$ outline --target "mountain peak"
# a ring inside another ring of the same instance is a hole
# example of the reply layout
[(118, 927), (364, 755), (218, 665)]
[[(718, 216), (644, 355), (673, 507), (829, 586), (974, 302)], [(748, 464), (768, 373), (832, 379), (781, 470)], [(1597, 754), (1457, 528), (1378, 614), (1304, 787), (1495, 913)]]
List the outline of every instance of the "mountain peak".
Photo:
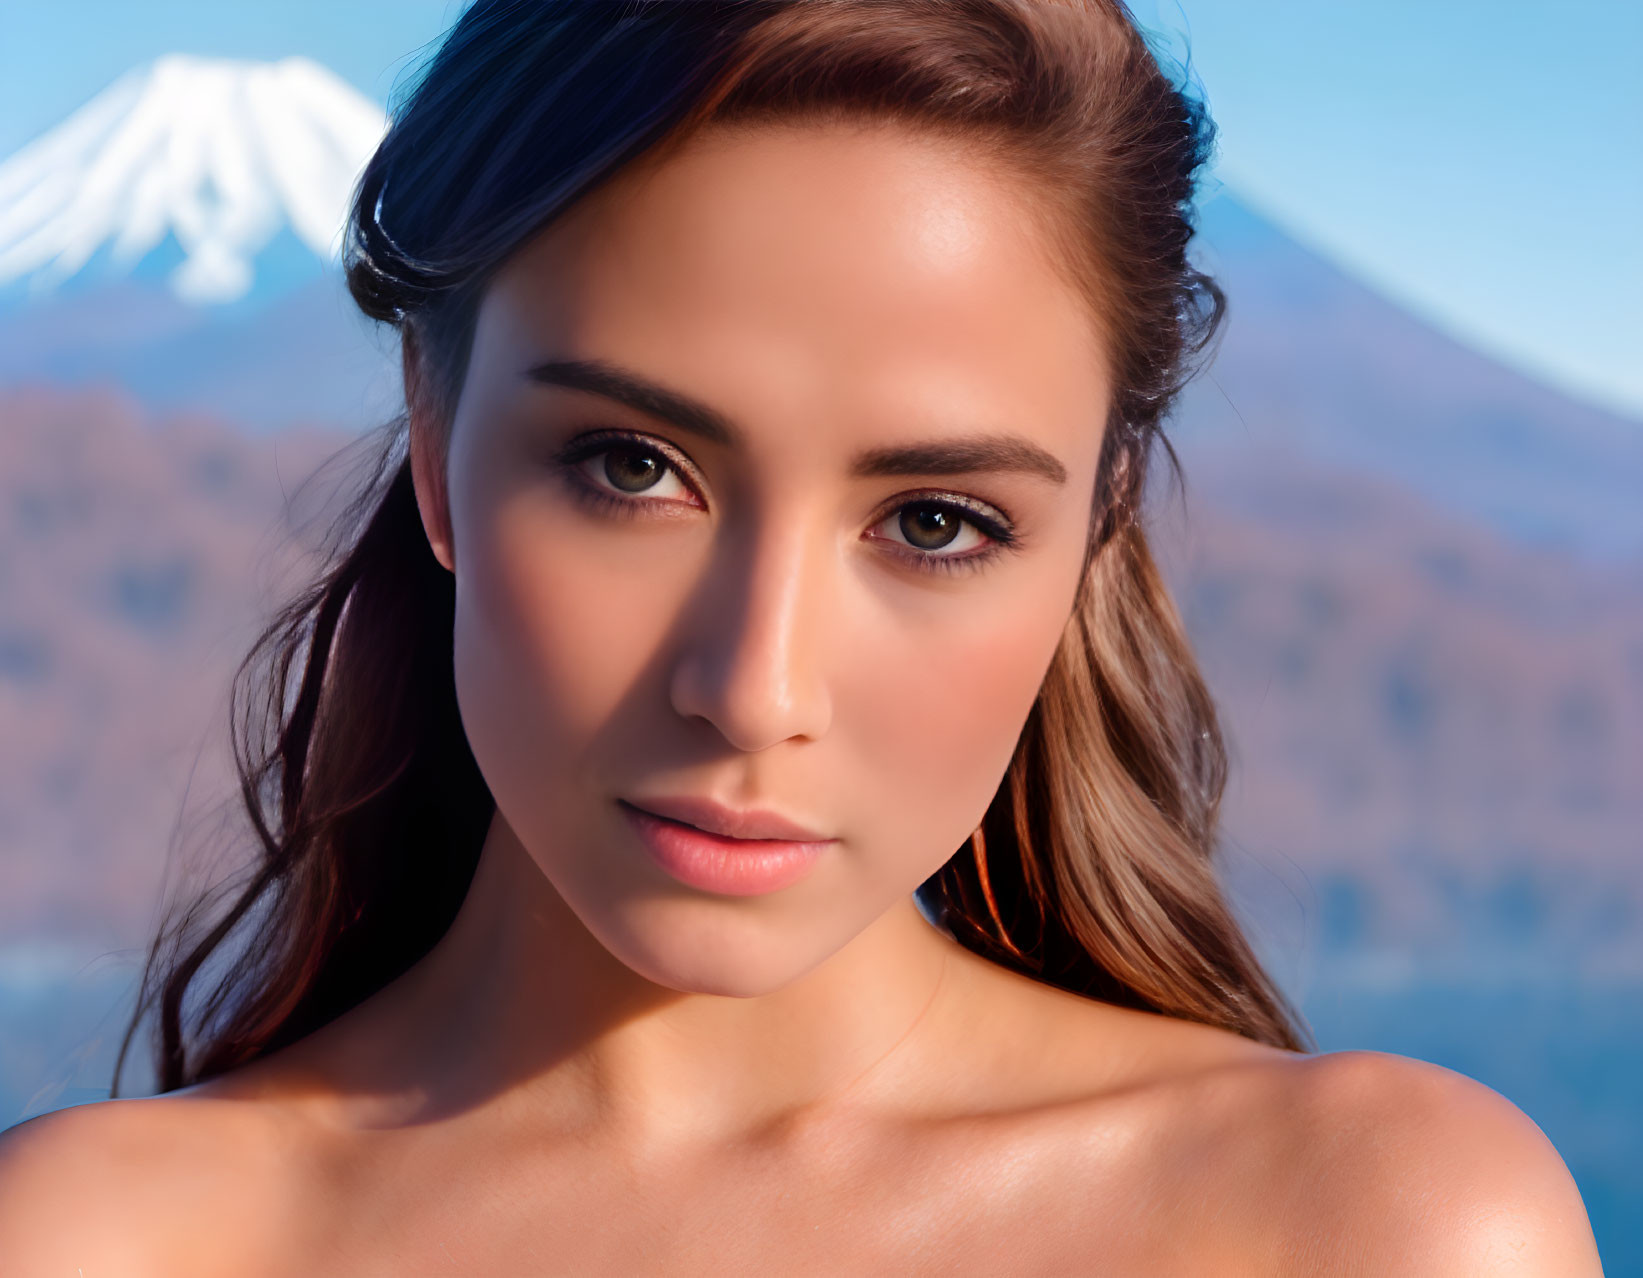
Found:
[(387, 126), (384, 110), (324, 67), (303, 56), (262, 63), (173, 53), (129, 72), (54, 128), (0, 164), (0, 286), (26, 280), (31, 292), (45, 292), (78, 273), (104, 248), (116, 273), (128, 273), (170, 238), (182, 258), (167, 276), (172, 291), (187, 301), (203, 304), (234, 301), (254, 287), (256, 256), (287, 229), (320, 262), (336, 258), (352, 186)]

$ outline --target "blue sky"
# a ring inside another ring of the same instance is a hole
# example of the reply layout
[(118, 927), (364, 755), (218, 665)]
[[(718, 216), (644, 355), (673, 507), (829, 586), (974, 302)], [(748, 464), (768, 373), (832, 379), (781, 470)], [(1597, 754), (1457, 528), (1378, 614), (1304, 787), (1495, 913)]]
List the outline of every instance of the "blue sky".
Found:
[[(1643, 3), (1620, 0), (1133, 0), (1138, 18), (1187, 49), (1222, 132), (1216, 177), (1293, 234), (1463, 340), (1531, 374), (1643, 422), (1643, 106)], [(102, 0), (0, 0), (0, 157), (47, 129), (130, 67), (169, 51), (268, 59), (297, 52), (315, 58), (382, 101), (416, 52), (460, 12), (461, 0)]]

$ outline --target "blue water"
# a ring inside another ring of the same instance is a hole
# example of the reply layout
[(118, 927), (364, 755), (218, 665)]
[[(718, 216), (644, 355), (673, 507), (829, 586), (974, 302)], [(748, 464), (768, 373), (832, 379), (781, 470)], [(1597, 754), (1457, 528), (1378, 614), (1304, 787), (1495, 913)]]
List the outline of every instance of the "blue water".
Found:
[[(1643, 1274), (1643, 1021), (1643, 985), (1593, 987), (1540, 982), (1533, 988), (1424, 985), (1371, 990), (1320, 980), (1302, 1003), (1323, 1051), (1365, 1048), (1399, 1053), (1443, 1065), (1487, 1084), (1519, 1106), (1540, 1126), (1565, 1159), (1583, 1195), (1608, 1275)], [(106, 1098), (109, 1073), (132, 993), (129, 973), (108, 972), (0, 988), (0, 1127), (54, 1108)], [(152, 1088), (140, 1042), (123, 1094), (143, 1094)]]

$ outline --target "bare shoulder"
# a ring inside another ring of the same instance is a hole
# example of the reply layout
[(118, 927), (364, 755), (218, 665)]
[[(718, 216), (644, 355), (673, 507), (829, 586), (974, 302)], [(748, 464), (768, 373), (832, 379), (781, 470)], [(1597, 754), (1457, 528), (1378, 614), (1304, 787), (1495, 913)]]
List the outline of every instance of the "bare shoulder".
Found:
[(1430, 1063), (1382, 1052), (1348, 1051), (1276, 1060), (1254, 1088), (1262, 1100), (1255, 1108), (1275, 1135), (1286, 1171), (1267, 1183), (1282, 1222), (1282, 1263), (1296, 1273), (1355, 1272), (1413, 1276), (1474, 1272), (1495, 1275), (1582, 1276), (1602, 1273), (1582, 1199), (1563, 1160), (1538, 1126), (1506, 1098), (1471, 1078)]
[(21, 1122), (0, 1136), (0, 1272), (73, 1274), (86, 1265), (116, 1267), (140, 1275), (153, 1273), (152, 1228), (145, 1209), (154, 1181), (154, 1124), (149, 1110), (126, 1101), (107, 1101), (55, 1111)]
[(1217, 1272), (1274, 1275), (1369, 1275), (1405, 1278), (1474, 1273), (1542, 1278), (1589, 1278), (1602, 1272), (1583, 1202), (1564, 1161), (1535, 1123), (1511, 1102), (1478, 1081), (1434, 1064), (1382, 1052), (1297, 1053), (1251, 1041), (1229, 1031), (1150, 1013), (1106, 1007), (1065, 1016), (1073, 1049), (1059, 1055), (1078, 1064), (1117, 1057), (1124, 1068), (1105, 1072), (1096, 1101), (1085, 1108), (1100, 1158), (1080, 1164), (1079, 1182), (1098, 1185), (1116, 1132), (1144, 1155), (1124, 1165), (1118, 1199), (1109, 1188), (1090, 1227), (1105, 1240), (1114, 1200), (1123, 1202), (1129, 1219), (1157, 1222), (1144, 1254), (1189, 1247)]
[(257, 1256), (279, 1206), (264, 1172), (277, 1132), (255, 1108), (181, 1096), (109, 1100), (72, 1107), (29, 1119), (0, 1134), (0, 1273), (118, 1274), (132, 1278), (220, 1271), (223, 1258)]

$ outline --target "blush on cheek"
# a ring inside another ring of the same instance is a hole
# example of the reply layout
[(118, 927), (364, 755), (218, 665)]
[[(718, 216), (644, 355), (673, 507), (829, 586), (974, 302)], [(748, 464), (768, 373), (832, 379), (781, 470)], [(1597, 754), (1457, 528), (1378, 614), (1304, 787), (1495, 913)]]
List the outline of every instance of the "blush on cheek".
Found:
[[(492, 742), (498, 769), (523, 771), (534, 794), (552, 790), (570, 796), (613, 782), (598, 774), (602, 738), (652, 664), (678, 609), (677, 595), (689, 577), (661, 555), (612, 564), (609, 533), (603, 539), (570, 520), (505, 506), (474, 532), (458, 588), (457, 651), (463, 714), (471, 736)], [(488, 767), (477, 738), (473, 744), (482, 769)]]
[(921, 656), (876, 666), (880, 677), (858, 690), (862, 742), (871, 753), (863, 768), (904, 845), (938, 857), (930, 871), (965, 840), (980, 821), (1006, 769), (1054, 648), (1039, 626), (1014, 624), (923, 650)]

